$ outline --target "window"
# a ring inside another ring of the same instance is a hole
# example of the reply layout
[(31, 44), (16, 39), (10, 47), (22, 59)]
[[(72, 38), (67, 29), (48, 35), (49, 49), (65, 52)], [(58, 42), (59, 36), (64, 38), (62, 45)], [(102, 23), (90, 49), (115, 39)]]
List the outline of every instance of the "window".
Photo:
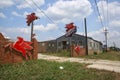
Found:
[(45, 43), (40, 44), (43, 46), (45, 46)]
[(48, 46), (50, 47), (51, 46), (50, 42)]
[(66, 44), (68, 45), (69, 44), (68, 40)]
[(83, 45), (83, 42), (81, 41), (79, 41), (79, 45)]
[(52, 47), (54, 47), (54, 44), (52, 44)]
[(61, 44), (62, 43), (58, 42), (58, 46), (61, 46)]
[(75, 41), (72, 41), (72, 44), (75, 44)]
[(94, 43), (94, 47), (96, 47), (95, 41)]
[(89, 42), (90, 47), (92, 47), (92, 42)]

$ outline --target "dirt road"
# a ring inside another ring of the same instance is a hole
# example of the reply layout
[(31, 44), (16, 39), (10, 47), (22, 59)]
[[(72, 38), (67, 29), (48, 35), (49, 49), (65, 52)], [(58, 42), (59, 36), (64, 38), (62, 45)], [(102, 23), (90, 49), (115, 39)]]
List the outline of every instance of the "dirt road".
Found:
[(46, 55), (40, 54), (38, 55), (38, 59), (41, 59), (53, 61), (63, 62), (67, 61), (72, 62), (84, 63), (88, 63), (90, 64), (86, 67), (89, 68), (95, 68), (100, 70), (104, 70), (113, 71), (119, 73), (120, 73), (120, 61), (114, 61), (106, 60), (102, 60), (98, 59), (100, 60), (96, 59), (92, 59), (78, 58), (73, 58), (59, 57)]

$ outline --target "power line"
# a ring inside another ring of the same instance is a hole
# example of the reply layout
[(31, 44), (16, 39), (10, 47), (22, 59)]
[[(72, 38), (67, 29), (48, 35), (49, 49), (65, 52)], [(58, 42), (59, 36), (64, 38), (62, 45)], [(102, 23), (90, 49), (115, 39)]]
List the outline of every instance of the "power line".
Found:
[[(23, 0), (27, 2), (27, 3), (31, 8), (32, 9), (34, 10), (32, 11), (37, 10), (33, 8), (30, 3), (26, 0)], [(30, 17), (31, 17), (31, 16), (30, 15)]]
[[(52, 23), (57, 25), (45, 12), (41, 10), (41, 8), (32, 0), (31, 0), (36, 7), (48, 18), (48, 21), (49, 19)], [(61, 29), (60, 30), (63, 32)]]
[[(105, 27), (104, 31), (105, 39), (105, 47), (107, 53), (107, 35), (108, 31), (106, 27)], [(102, 27), (104, 26), (102, 20), (99, 10), (97, 3), (97, 1), (95, 0), (93, 1), (95, 2), (98, 14), (100, 17), (100, 19)], [(107, 16), (106, 22), (107, 24), (108, 16), (108, 11), (107, 9), (107, 13), (106, 18)], [(108, 6), (108, 0), (107, 2), (107, 8)], [(103, 5), (101, 1), (102, 7), (103, 9)], [(104, 13), (103, 14), (104, 16)]]
[(109, 19), (108, 8), (109, 10), (108, 5), (108, 0), (106, 0), (107, 4), (107, 21), (106, 22), (108, 28)]
[(104, 26), (102, 20), (102, 18), (100, 14), (99, 9), (97, 5), (97, 1), (95, 0), (94, 1), (97, 9), (98, 15), (99, 15), (102, 27)]
[[(31, 0), (36, 7), (48, 18), (51, 22), (55, 24), (51, 18), (44, 13), (44, 11), (42, 11), (36, 3)], [(26, 0), (23, 0), (27, 2), (27, 4), (29, 4), (32, 9), (35, 10), (37, 9), (34, 9), (30, 3)]]
[[(107, 15), (106, 18), (107, 16), (106, 21), (106, 25), (108, 28), (108, 0), (106, 0), (107, 6), (107, 13), (106, 11)], [(108, 30), (106, 29), (105, 33), (106, 45), (106, 53), (107, 51), (107, 36)]]
[[(105, 27), (108, 27), (108, 0), (103, 0), (101, 3), (103, 15), (104, 16), (104, 20), (105, 24), (104, 22)], [(103, 5), (103, 1), (106, 1), (106, 5)], [(106, 10), (105, 11), (105, 9), (106, 9)]]
[[(106, 20), (104, 9), (103, 1), (105, 0), (102, 0), (101, 3), (101, 11), (103, 15), (103, 21), (105, 22)], [(104, 23), (104, 24), (105, 24), (105, 23)]]
[(47, 15), (46, 15), (44, 11), (42, 11), (40, 7), (32, 0), (31, 0), (36, 7), (48, 18), (51, 22), (55, 24), (55, 22)]
[(27, 1), (27, 3), (31, 8), (32, 9), (34, 10), (32, 11), (37, 10), (33, 8), (30, 3), (26, 0), (24, 0), (26, 3)]
[[(45, 15), (48, 19), (49, 20), (54, 24), (57, 25), (45, 12), (41, 10), (41, 8), (32, 0), (31, 0), (34, 5)], [(64, 31), (63, 30), (59, 28), (63, 33)], [(30, 6), (32, 5), (30, 4), (29, 4)], [(25, 1), (28, 3), (26, 0)]]

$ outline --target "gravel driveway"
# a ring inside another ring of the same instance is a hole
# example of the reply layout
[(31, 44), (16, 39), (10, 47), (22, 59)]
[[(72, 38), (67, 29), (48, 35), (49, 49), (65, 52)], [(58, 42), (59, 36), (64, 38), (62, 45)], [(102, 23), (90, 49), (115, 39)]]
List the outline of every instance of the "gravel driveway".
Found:
[(86, 67), (89, 68), (93, 68), (97, 69), (102, 70), (114, 71), (115, 72), (120, 73), (120, 61), (113, 61), (107, 60), (93, 59), (77, 58), (72, 58), (60, 57), (52, 56), (48, 55), (38, 54), (38, 59), (41, 59), (53, 61), (63, 62), (67, 61), (72, 62), (84, 63), (88, 63), (90, 64)]

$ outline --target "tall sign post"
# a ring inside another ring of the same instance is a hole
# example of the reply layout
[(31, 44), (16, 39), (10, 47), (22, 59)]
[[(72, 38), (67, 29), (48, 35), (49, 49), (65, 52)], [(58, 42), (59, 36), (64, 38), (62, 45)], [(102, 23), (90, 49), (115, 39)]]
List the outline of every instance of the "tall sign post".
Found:
[(75, 25), (74, 27), (74, 23), (73, 23), (66, 24), (66, 25), (65, 29), (66, 27), (66, 32), (65, 36), (67, 37), (71, 37), (75, 32), (76, 34), (77, 29)]
[(71, 56), (70, 54), (71, 58), (73, 55), (73, 51), (74, 45), (71, 45), (71, 39), (72, 35), (76, 33), (77, 31), (77, 29), (75, 25), (73, 24), (75, 23), (73, 23), (66, 24), (66, 25), (65, 29), (66, 27), (66, 32), (65, 36), (68, 37), (69, 37), (70, 43), (69, 43), (71, 47)]
[(34, 20), (38, 19), (38, 17), (34, 14), (36, 13), (32, 13), (26, 16), (28, 17), (26, 19), (28, 20), (26, 22), (29, 27), (31, 23), (31, 40), (32, 42), (33, 32), (33, 27), (34, 23), (33, 25)]
[(33, 27), (34, 23), (32, 21), (31, 26), (31, 40), (32, 42), (33, 32)]

